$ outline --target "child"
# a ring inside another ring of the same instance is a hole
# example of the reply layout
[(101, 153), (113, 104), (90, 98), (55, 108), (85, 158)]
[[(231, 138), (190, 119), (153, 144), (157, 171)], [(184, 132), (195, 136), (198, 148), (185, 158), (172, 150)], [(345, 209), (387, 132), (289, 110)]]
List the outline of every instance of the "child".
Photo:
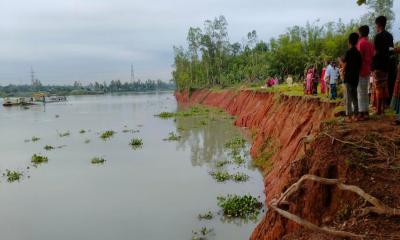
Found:
[(349, 37), (349, 48), (347, 51), (343, 62), (344, 66), (344, 82), (346, 90), (345, 93), (346, 93), (345, 100), (346, 104), (346, 108), (347, 122), (357, 121), (358, 120), (357, 116), (359, 111), (358, 104), (357, 90), (362, 63), (362, 58), (361, 53), (357, 50), (356, 46), (360, 36), (356, 33), (351, 33)]

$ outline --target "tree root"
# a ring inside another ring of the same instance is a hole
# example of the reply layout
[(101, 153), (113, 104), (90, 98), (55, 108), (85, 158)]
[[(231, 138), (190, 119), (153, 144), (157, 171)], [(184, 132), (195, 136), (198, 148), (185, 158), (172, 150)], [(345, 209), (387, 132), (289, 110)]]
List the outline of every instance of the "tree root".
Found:
[(391, 217), (394, 216), (400, 216), (400, 209), (392, 208), (385, 205), (381, 201), (374, 197), (370, 195), (363, 190), (357, 186), (351, 185), (347, 185), (343, 183), (338, 179), (332, 179), (324, 178), (313, 175), (304, 175), (295, 183), (291, 186), (281, 195), (279, 199), (273, 199), (268, 206), (272, 209), (284, 217), (289, 219), (297, 223), (302, 226), (310, 229), (316, 231), (332, 235), (332, 236), (349, 238), (358, 239), (362, 239), (366, 237), (366, 236), (343, 231), (340, 231), (324, 227), (320, 227), (308, 221), (288, 212), (283, 210), (279, 208), (280, 203), (287, 200), (287, 198), (300, 189), (301, 185), (307, 180), (318, 182), (322, 184), (329, 185), (335, 185), (341, 190), (354, 192), (368, 202), (374, 206), (363, 209), (363, 215), (366, 215), (370, 213), (374, 213)]

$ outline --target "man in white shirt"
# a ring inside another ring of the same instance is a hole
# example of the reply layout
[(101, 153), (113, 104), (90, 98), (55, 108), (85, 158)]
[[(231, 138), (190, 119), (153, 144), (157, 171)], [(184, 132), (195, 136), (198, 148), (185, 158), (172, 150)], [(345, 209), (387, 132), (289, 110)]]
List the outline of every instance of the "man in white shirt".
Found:
[(326, 70), (325, 75), (325, 79), (327, 79), (330, 86), (331, 97), (330, 98), (331, 100), (335, 100), (337, 97), (337, 87), (339, 76), (339, 68), (337, 67), (335, 62), (331, 62), (333, 63), (329, 64)]

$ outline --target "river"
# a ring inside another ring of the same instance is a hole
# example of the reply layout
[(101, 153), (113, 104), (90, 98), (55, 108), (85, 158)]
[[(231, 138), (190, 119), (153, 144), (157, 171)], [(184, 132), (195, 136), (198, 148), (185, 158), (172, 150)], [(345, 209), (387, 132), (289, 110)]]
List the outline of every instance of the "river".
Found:
[[(232, 165), (227, 166), (228, 170), (245, 172), (250, 177), (249, 181), (241, 183), (232, 182), (218, 183), (208, 173), (216, 168), (216, 161), (230, 158), (223, 144), (233, 137), (242, 134), (242, 130), (232, 125), (232, 120), (227, 118), (213, 120), (200, 125), (196, 116), (177, 119), (161, 119), (153, 115), (163, 111), (176, 111), (178, 107), (172, 93), (157, 93), (135, 94), (129, 94), (69, 97), (67, 102), (27, 107), (0, 108), (0, 170), (3, 175), (7, 169), (21, 171), (23, 175), (20, 181), (10, 183), (4, 175), (0, 179), (0, 231), (2, 240), (60, 240), (81, 239), (88, 240), (163, 239), (170, 240), (191, 239), (194, 233), (204, 226), (213, 230), (207, 239), (248, 239), (257, 222), (240, 220), (229, 221), (218, 215), (217, 196), (229, 194), (250, 194), (260, 197), (260, 202), (264, 201), (262, 177), (259, 171), (252, 167), (247, 154), (245, 166), (239, 168)], [(48, 156), (49, 162), (35, 167), (29, 162), (34, 153)], [(144, 144), (142, 148), (134, 150), (128, 145), (131, 137), (140, 137)], [(163, 142), (170, 132), (175, 132), (182, 136), (181, 141)], [(117, 133), (106, 142), (99, 137), (104, 130), (113, 130)], [(197, 215), (210, 211), (215, 214), (214, 220), (198, 220)], [(107, 160), (104, 165), (92, 165), (91, 159), (97, 156)], [(57, 147), (51, 151), (44, 151), (45, 144)], [(69, 136), (59, 137), (64, 132), (70, 132)], [(33, 136), (41, 139), (37, 141), (29, 141)], [(87, 132), (80, 133), (81, 128)]]

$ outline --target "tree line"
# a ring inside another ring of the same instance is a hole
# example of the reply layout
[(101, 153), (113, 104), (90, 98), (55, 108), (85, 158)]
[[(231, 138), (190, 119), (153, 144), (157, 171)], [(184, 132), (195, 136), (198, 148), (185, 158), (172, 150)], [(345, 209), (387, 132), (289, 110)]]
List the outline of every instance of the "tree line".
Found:
[(225, 87), (237, 84), (250, 83), (262, 81), (270, 77), (276, 77), (283, 79), (290, 74), (296, 80), (303, 76), (305, 68), (314, 65), (321, 67), (324, 61), (334, 60), (343, 54), (347, 48), (347, 39), (349, 34), (357, 30), (361, 23), (370, 25), (372, 30), (374, 17), (381, 14), (389, 17), (389, 25), (394, 18), (392, 9), (394, 0), (366, 0), (358, 3), (367, 5), (369, 12), (358, 20), (354, 20), (346, 24), (341, 21), (321, 24), (317, 21), (313, 23), (308, 23), (304, 26), (295, 26), (288, 28), (286, 32), (275, 38), (265, 41), (259, 39), (255, 30), (248, 33), (245, 37), (243, 42), (230, 42), (227, 29), (228, 23), (224, 16), (220, 16), (212, 20), (205, 20), (203, 28), (195, 27), (190, 27), (187, 36), (187, 47), (174, 47), (174, 69), (172, 75), (178, 89), (199, 88), (218, 86)]
[(47, 93), (51, 95), (77, 95), (96, 94), (100, 94), (120, 92), (140, 92), (164, 90), (171, 90), (175, 89), (175, 84), (172, 82), (166, 82), (159, 80), (149, 80), (143, 81), (140, 80), (131, 82), (123, 82), (123, 83), (119, 80), (113, 80), (109, 83), (105, 82), (101, 83), (97, 82), (91, 83), (84, 85), (76, 81), (73, 85), (44, 85), (40, 84), (30, 85), (16, 85), (10, 84), (6, 86), (0, 86), (0, 97), (25, 96), (30, 96), (36, 92), (43, 92)]

